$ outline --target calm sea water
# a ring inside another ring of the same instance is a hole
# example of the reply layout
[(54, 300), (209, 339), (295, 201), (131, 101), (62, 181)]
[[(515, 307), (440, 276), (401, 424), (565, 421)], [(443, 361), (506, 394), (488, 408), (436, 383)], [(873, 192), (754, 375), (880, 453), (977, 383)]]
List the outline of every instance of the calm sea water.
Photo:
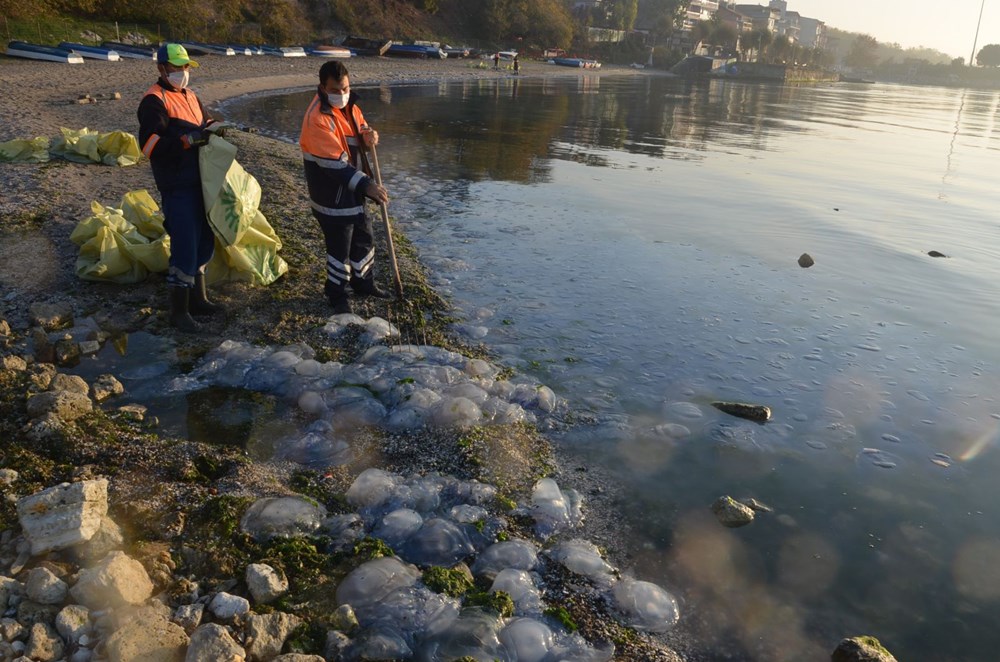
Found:
[[(1000, 93), (967, 90), (876, 85), (779, 86), (718, 82), (693, 84), (652, 76), (488, 81), (361, 90), (366, 117), (381, 132), (380, 162), (393, 196), (391, 211), (433, 270), (435, 281), (465, 315), (461, 331), (490, 345), (505, 362), (537, 377), (569, 401), (582, 423), (551, 433), (580, 466), (602, 465), (622, 480), (626, 497), (619, 507), (634, 531), (628, 569), (675, 591), (684, 604), (681, 631), (704, 644), (696, 660), (824, 660), (844, 635), (874, 634), (902, 660), (994, 660), (1000, 647), (995, 614), (1000, 602), (999, 348), (994, 330), (1000, 311), (1000, 197), (995, 168), (1000, 152)], [(309, 93), (234, 102), (226, 115), (295, 141)], [(743, 529), (723, 529), (708, 508), (722, 494), (755, 497), (776, 509)], [(768, 404), (774, 419), (762, 426), (726, 416), (709, 406), (716, 399)], [(806, 251), (816, 260), (808, 270), (795, 262)]]

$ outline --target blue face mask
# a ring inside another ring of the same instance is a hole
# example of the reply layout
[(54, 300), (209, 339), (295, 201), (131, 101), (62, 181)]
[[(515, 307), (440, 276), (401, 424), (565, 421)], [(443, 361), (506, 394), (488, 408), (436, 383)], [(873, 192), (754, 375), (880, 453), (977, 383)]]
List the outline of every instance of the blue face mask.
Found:
[(348, 102), (349, 94), (328, 94), (327, 97), (330, 104), (332, 107), (340, 109), (345, 108)]

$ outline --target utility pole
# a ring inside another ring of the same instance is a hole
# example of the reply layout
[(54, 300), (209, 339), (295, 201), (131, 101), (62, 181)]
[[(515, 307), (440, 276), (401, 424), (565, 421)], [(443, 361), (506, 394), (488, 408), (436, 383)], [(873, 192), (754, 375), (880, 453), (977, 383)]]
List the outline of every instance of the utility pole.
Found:
[(970, 57), (969, 65), (974, 67), (975, 59), (975, 53), (981, 21), (983, 10), (985, 4), (985, 0), (982, 0), (980, 13), (979, 14), (979, 19), (977, 23), (977, 27), (973, 45), (972, 53)]

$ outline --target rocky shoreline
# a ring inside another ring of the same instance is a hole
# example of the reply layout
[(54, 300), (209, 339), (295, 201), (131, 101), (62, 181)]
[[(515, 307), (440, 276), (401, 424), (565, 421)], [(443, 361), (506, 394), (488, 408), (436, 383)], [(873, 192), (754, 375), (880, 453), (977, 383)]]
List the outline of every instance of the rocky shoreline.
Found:
[[(365, 611), (363, 599), (333, 600), (348, 577), (362, 565), (394, 557), (372, 533), (386, 515), (381, 505), (349, 496), (359, 477), (378, 470), (400, 489), (433, 478), (436, 491), (486, 489), (485, 495), (450, 505), (451, 520), (439, 509), (411, 508), (427, 521), (475, 540), (476, 553), (463, 555), (471, 565), (422, 561), (423, 571), (399, 561), (411, 598), (479, 619), (463, 627), (500, 631), (513, 607), (488, 596), (497, 572), (475, 566), (492, 544), (520, 541), (538, 554), (530, 565), (538, 609), (521, 612), (514, 647), (541, 635), (552, 654), (580, 659), (679, 660), (663, 642), (628, 625), (628, 609), (616, 608), (606, 587), (548, 547), (536, 529), (549, 504), (568, 519), (567, 493), (557, 490), (547, 502), (539, 479), (552, 475), (603, 497), (585, 505), (595, 538), (613, 560), (620, 531), (599, 510), (612, 507), (613, 486), (600, 484), (599, 470), (563, 477), (549, 445), (530, 421), (552, 407), (528, 399), (507, 405), (529, 417), (495, 425), (422, 426), (394, 433), (368, 428), (351, 439), (353, 461), (320, 472), (289, 461), (250, 462), (241, 448), (171, 439), (140, 404), (116, 405), (124, 386), (114, 374), (86, 381), (72, 374), (75, 363), (138, 332), (168, 339), (180, 365), (193, 366), (225, 341), (302, 352), (297, 361), (349, 369), (372, 349), (373, 341), (354, 329), (335, 335), (322, 331), (331, 314), (321, 295), (321, 238), (305, 203), (297, 148), (262, 136), (237, 132), (240, 163), (267, 191), (260, 208), (281, 237), (289, 272), (267, 289), (226, 282), (212, 291), (229, 312), (196, 336), (179, 335), (165, 323), (162, 276), (127, 286), (79, 281), (73, 270), (78, 248), (67, 238), (77, 223), (90, 214), (91, 200), (114, 206), (131, 189), (155, 190), (148, 167), (116, 168), (55, 160), (43, 165), (0, 164), (0, 286), (0, 340), (3, 364), (0, 373), (0, 488), (5, 496), (0, 509), (0, 660), (375, 659), (384, 641), (358, 631), (352, 601), (363, 621), (381, 618)], [(0, 97), (0, 140), (58, 135), (58, 128), (135, 131), (134, 103), (156, 76), (149, 62), (96, 63), (77, 68), (0, 59), (0, 85), (13, 92)], [(362, 322), (385, 319), (408, 346), (440, 350), (474, 371), (489, 365), (484, 348), (465, 346), (449, 334), (448, 306), (428, 285), (417, 257), (401, 235), (397, 239), (407, 304), (364, 301), (358, 308)], [(317, 61), (204, 57), (193, 84), (209, 107), (232, 96), (279, 89), (307, 89), (314, 84)], [(507, 76), (463, 61), (426, 62), (362, 59), (349, 63), (355, 86)], [(251, 506), (285, 498), (298, 507), (323, 509), (315, 527), (262, 535), (243, 521)], [(568, 550), (596, 567), (612, 569), (593, 546)], [(567, 75), (543, 63), (523, 63), (521, 75)], [(33, 524), (31, 517), (58, 512), (57, 523)], [(566, 525), (566, 540), (591, 532)], [(335, 527), (352, 515), (361, 519), (343, 531)], [(405, 645), (432, 635), (412, 630)], [(43, 542), (55, 527), (61, 531), (56, 542)], [(496, 374), (499, 393), (510, 375)]]

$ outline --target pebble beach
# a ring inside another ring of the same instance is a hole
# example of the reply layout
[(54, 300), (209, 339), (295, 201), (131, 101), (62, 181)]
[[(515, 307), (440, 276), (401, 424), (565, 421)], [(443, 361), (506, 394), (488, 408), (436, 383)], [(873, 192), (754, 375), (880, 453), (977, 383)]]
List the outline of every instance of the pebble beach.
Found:
[[(443, 368), (490, 373), (514, 413), (508, 425), (426, 429), (386, 435), (364, 432), (351, 439), (355, 460), (324, 472), (304, 471), (290, 462), (250, 463), (239, 449), (193, 443), (158, 434), (155, 418), (115, 404), (114, 379), (87, 383), (70, 374), (72, 361), (61, 362), (58, 342), (76, 343), (75, 330), (91, 328), (91, 343), (138, 332), (170, 340), (180, 363), (198, 365), (206, 355), (232, 360), (261, 355), (287, 362), (299, 375), (335, 363), (350, 371), (372, 354), (362, 333), (348, 332), (331, 339), (328, 306), (322, 296), (321, 239), (305, 200), (298, 147), (260, 135), (238, 132), (227, 138), (238, 147), (240, 163), (264, 188), (261, 210), (281, 237), (289, 272), (267, 289), (236, 282), (213, 287), (213, 298), (228, 309), (224, 318), (207, 320), (198, 336), (180, 335), (166, 324), (162, 275), (128, 286), (80, 281), (74, 269), (78, 248), (68, 237), (94, 203), (115, 205), (126, 192), (147, 188), (158, 199), (147, 164), (121, 168), (56, 160), (43, 164), (0, 164), (0, 431), (9, 445), (0, 455), (4, 509), (0, 518), (0, 614), (8, 624), (0, 638), (0, 661), (35, 651), (31, 659), (142, 660), (143, 631), (161, 632), (180, 659), (221, 659), (203, 651), (226, 649), (227, 659), (328, 659), (356, 659), (368, 645), (351, 619), (305, 589), (312, 584), (327, 586), (363, 562), (370, 550), (347, 545), (319, 558), (316, 547), (284, 547), (239, 522), (251, 503), (259, 512), (273, 499), (296, 499), (294, 509), (318, 503), (343, 510), (312, 514), (329, 540), (347, 531), (336, 528), (354, 509), (369, 518), (379, 505), (358, 475), (409, 494), (426, 479), (436, 490), (476, 494), (488, 484), (487, 496), (455, 501), (461, 513), (482, 507), (477, 526), (498, 541), (536, 537), (538, 503), (567, 502), (565, 539), (581, 539), (562, 552), (584, 562), (574, 567), (558, 554), (532, 565), (537, 591), (553, 609), (546, 626), (523, 618), (511, 632), (514, 648), (541, 635), (550, 654), (574, 659), (681, 660), (659, 633), (665, 632), (657, 614), (636, 616), (652, 626), (632, 629), (605, 584), (628, 564), (620, 541), (627, 537), (614, 517), (614, 486), (603, 480), (599, 468), (562, 467), (553, 447), (516, 413), (557, 409), (551, 401), (517, 400), (501, 369), (488, 368), (488, 350), (464, 345), (448, 334), (448, 305), (429, 286), (418, 256), (402, 244), (400, 260), (407, 305), (366, 300), (355, 307), (361, 320), (386, 319), (404, 343), (440, 349)], [(135, 107), (157, 74), (153, 62), (134, 60), (65, 65), (0, 58), (0, 141), (58, 135), (60, 128), (137, 132)], [(242, 95), (313, 87), (320, 59), (202, 56), (191, 83), (210, 112), (221, 102)], [(72, 544), (47, 546), (28, 536), (21, 505), (63, 482), (106, 493), (106, 515), (119, 531), (108, 543), (91, 531)], [(346, 62), (355, 87), (512, 76), (465, 60), (425, 61), (359, 58)], [(525, 60), (520, 76), (644, 75), (632, 69), (570, 70)], [(272, 572), (290, 581), (296, 603), (262, 597)], [(90, 587), (108, 567), (141, 590), (124, 598), (115, 586)], [(39, 402), (71, 399), (87, 411), (59, 418)], [(420, 583), (421, 604), (459, 608), (456, 599), (436, 598)], [(617, 583), (627, 600), (651, 587)], [(83, 622), (78, 628), (59, 627), (62, 613)], [(673, 599), (656, 594), (667, 622)], [(360, 619), (385, 617), (364, 611), (356, 598)], [(77, 389), (77, 396), (46, 395)], [(545, 538), (530, 544), (541, 551)]]

